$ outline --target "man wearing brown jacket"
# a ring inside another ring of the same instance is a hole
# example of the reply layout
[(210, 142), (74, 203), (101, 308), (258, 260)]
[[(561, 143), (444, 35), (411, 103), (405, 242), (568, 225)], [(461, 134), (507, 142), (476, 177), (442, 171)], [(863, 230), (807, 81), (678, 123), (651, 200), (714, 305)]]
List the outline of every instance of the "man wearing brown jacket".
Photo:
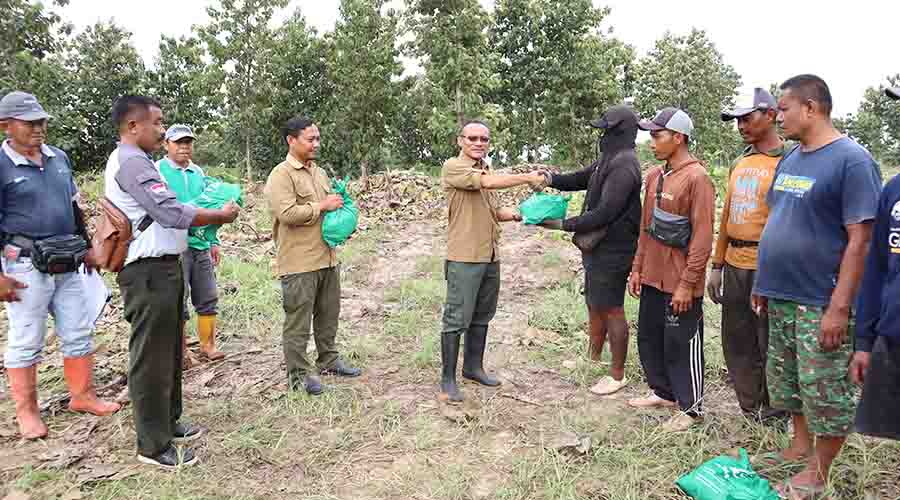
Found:
[(651, 132), (654, 156), (667, 164), (651, 170), (647, 176), (638, 247), (629, 281), (629, 294), (640, 299), (638, 345), (640, 359), (652, 393), (646, 397), (629, 400), (628, 404), (636, 408), (677, 407), (681, 410), (664, 425), (666, 431), (685, 431), (700, 419), (704, 386), (703, 329), (702, 297), (704, 293), (706, 264), (711, 254), (715, 200), (714, 186), (702, 164), (689, 153), (688, 143), (694, 127), (690, 117), (680, 109), (664, 108), (651, 120), (642, 120), (638, 127)]
[[(359, 376), (361, 371), (344, 363), (338, 355), (335, 342), (340, 310), (340, 280), (339, 265), (335, 251), (327, 245), (322, 236), (322, 221), (325, 214), (343, 207), (343, 197), (332, 193), (330, 182), (324, 170), (315, 163), (321, 139), (317, 126), (309, 118), (295, 117), (287, 122), (284, 131), (289, 150), (286, 160), (274, 168), (268, 178), (265, 191), (274, 220), (273, 233), (277, 250), (277, 273), (281, 280), (285, 319), (283, 331), (283, 345), (290, 391), (304, 388), (308, 394), (317, 395), (323, 391), (317, 372), (347, 377)], [(318, 357), (315, 368), (305, 355), (312, 323)]]

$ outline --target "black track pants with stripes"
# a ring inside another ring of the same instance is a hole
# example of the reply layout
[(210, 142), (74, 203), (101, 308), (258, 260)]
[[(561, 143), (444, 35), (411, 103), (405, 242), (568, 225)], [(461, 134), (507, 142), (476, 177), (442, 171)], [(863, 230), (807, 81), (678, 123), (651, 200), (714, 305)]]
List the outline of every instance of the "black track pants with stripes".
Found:
[(671, 306), (672, 295), (646, 285), (642, 287), (639, 314), (638, 346), (640, 359), (648, 384), (657, 396), (670, 401), (677, 401), (681, 410), (693, 416), (701, 414), (704, 385), (703, 324), (702, 298), (695, 299), (690, 310), (679, 315), (673, 314)]

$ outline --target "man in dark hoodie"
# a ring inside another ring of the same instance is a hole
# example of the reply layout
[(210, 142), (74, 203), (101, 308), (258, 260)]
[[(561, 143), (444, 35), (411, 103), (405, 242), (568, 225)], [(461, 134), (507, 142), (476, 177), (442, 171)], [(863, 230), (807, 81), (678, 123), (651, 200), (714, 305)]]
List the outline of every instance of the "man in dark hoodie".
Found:
[(550, 220), (543, 223), (545, 227), (575, 233), (575, 238), (587, 242), (581, 245), (585, 275), (584, 293), (589, 313), (589, 352), (592, 360), (600, 361), (605, 340), (609, 338), (612, 361), (611, 372), (590, 389), (594, 394), (605, 395), (616, 393), (628, 383), (624, 372), (627, 353), (629, 332), (624, 310), (625, 288), (637, 247), (641, 212), (641, 175), (635, 147), (639, 119), (632, 109), (626, 106), (614, 106), (590, 125), (603, 131), (599, 143), (602, 156), (587, 168), (570, 174), (556, 175), (546, 174), (548, 186), (564, 191), (587, 190), (581, 215), (563, 220)]
[[(900, 176), (895, 176), (883, 189), (880, 200), (857, 307), (857, 323), (855, 351), (850, 367), (851, 380), (863, 386), (863, 394), (856, 414), (855, 427), (858, 432), (872, 436), (900, 440), (900, 351), (900, 308), (894, 299), (900, 289), (900, 204)], [(900, 87), (886, 89), (887, 96), (893, 99), (900, 99)]]

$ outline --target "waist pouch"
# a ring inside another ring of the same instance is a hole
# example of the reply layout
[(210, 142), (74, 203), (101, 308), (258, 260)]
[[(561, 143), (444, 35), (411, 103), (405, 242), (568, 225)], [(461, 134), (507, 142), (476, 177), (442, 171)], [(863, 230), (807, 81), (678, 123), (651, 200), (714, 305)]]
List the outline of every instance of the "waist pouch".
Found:
[(40, 272), (48, 274), (61, 274), (77, 271), (83, 261), (88, 249), (87, 243), (81, 235), (61, 235), (34, 241), (31, 258), (33, 266)]
[(692, 227), (689, 218), (682, 216), (669, 213), (655, 206), (648, 230), (649, 235), (663, 244), (674, 248), (683, 249), (687, 248), (691, 239)]
[(666, 173), (662, 171), (657, 181), (656, 199), (650, 223), (647, 232), (656, 240), (667, 246), (680, 249), (686, 249), (689, 244), (692, 232), (692, 226), (688, 217), (673, 214), (659, 208), (662, 196), (663, 184)]

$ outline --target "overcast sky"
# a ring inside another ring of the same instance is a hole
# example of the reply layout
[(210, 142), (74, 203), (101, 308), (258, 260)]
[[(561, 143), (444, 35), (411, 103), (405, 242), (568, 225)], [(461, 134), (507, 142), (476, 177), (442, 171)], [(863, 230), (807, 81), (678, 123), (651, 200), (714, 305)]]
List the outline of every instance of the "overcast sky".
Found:
[[(705, 29), (725, 58), (742, 77), (745, 95), (755, 86), (766, 86), (800, 73), (815, 73), (824, 78), (831, 86), (837, 116), (855, 111), (865, 89), (885, 82), (888, 75), (900, 73), (896, 30), (900, 21), (900, 2), (893, 0), (857, 0), (850, 2), (802, 0), (759, 0), (744, 2), (713, 0), (691, 0), (680, 2), (668, 0), (595, 0), (595, 5), (606, 5), (613, 9), (604, 26), (613, 27), (616, 35), (644, 54), (666, 30), (681, 34), (694, 27)], [(136, 2), (117, 0), (72, 0), (63, 15), (79, 29), (100, 20), (112, 19), (133, 33), (135, 46), (149, 64), (156, 55), (160, 33), (175, 36), (189, 34), (192, 25), (206, 22), (205, 0), (155, 0), (151, 2)], [(339, 0), (293, 0), (290, 11), (300, 8), (307, 20), (320, 31), (331, 30), (338, 15)], [(481, 0), (490, 9), (494, 0)]]

